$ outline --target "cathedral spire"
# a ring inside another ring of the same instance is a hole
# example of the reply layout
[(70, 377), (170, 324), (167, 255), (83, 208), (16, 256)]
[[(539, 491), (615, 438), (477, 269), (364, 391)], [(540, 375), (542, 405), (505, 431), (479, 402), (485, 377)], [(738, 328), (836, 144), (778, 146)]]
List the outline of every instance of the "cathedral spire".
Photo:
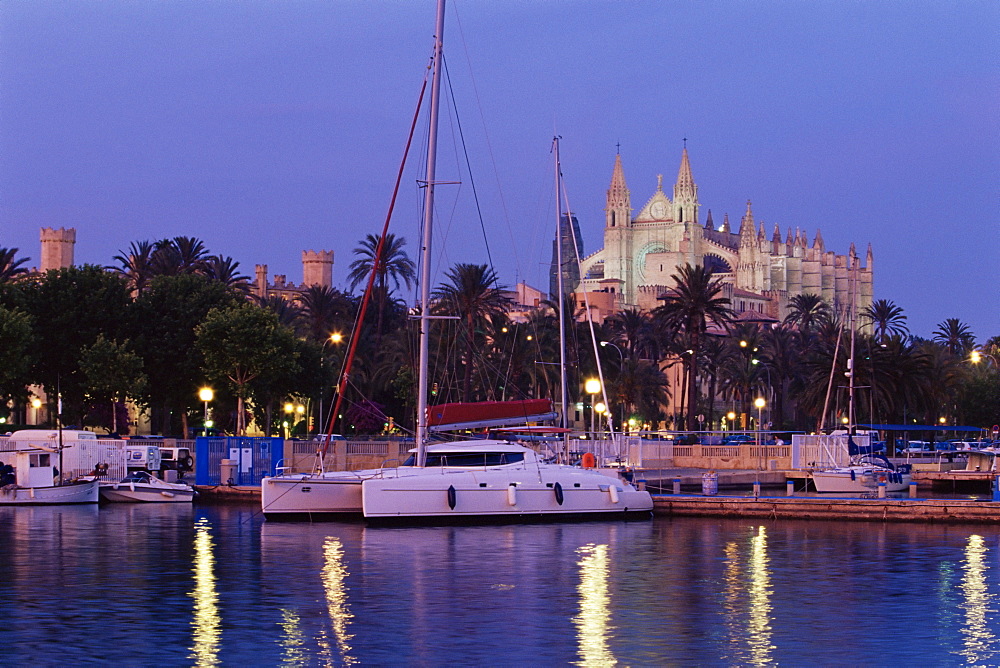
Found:
[(766, 239), (766, 235), (765, 226), (764, 222), (762, 221), (759, 228), (758, 237), (761, 241)]
[(709, 208), (705, 225), (705, 230), (714, 230), (714, 225), (711, 211)]
[(821, 233), (819, 228), (817, 228), (817, 232), (813, 244), (813, 248), (820, 251), (824, 251), (824, 243), (822, 238)]
[(731, 233), (731, 228), (728, 216), (728, 213), (724, 213), (724, 221), (722, 227), (722, 231), (726, 233)]
[(626, 184), (620, 154), (616, 154), (611, 182), (607, 192), (606, 217), (606, 227), (629, 226), (631, 213), (630, 194)]
[(697, 187), (694, 182), (691, 170), (688, 153), (685, 145), (682, 154), (681, 162), (673, 192), (674, 220), (680, 222), (697, 223), (697, 215), (699, 204), (697, 197)]
[(740, 236), (750, 236), (756, 234), (756, 228), (752, 212), (751, 202), (748, 198), (747, 205), (747, 209), (745, 214), (741, 220), (741, 224), (739, 232)]
[(775, 224), (774, 231), (772, 237), (772, 242), (775, 244), (781, 244), (782, 240), (779, 224)]

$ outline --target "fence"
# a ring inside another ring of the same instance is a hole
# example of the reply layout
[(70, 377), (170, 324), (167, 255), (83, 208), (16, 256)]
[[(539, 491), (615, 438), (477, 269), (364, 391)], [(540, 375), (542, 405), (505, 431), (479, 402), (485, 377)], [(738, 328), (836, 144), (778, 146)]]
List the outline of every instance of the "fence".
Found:
[(124, 447), (131, 442), (125, 440), (108, 439), (64, 440), (60, 458), (58, 439), (32, 439), (29, 446), (27, 442), (8, 439), (0, 439), (0, 461), (13, 464), (13, 455), (6, 455), (10, 461), (5, 460), (5, 454), (19, 450), (39, 450), (53, 453), (53, 463), (60, 470), (62, 479), (72, 479), (96, 473), (98, 465), (107, 466), (107, 473), (101, 479), (119, 480), (127, 475)]
[(218, 438), (200, 437), (195, 440), (195, 482), (199, 485), (214, 485), (229, 484), (230, 480), (222, 480), (222, 460), (226, 459), (235, 462), (231, 484), (243, 486), (258, 486), (264, 476), (273, 475), (284, 456), (284, 440), (280, 438), (264, 437), (234, 437)]
[[(813, 468), (823, 468), (847, 465), (851, 459), (848, 450), (848, 441), (849, 437), (846, 433), (836, 435), (793, 435), (792, 442), (791, 467), (796, 469)], [(866, 434), (854, 434), (853, 438), (858, 447), (863, 448), (870, 446), (870, 436)]]

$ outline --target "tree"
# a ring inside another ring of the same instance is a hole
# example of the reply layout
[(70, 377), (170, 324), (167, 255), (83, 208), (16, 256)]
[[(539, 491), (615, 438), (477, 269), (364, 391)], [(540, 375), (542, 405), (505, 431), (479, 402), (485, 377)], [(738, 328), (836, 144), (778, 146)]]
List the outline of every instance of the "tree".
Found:
[(282, 326), (275, 315), (253, 304), (245, 303), (225, 309), (213, 309), (196, 328), (196, 346), (204, 357), (206, 374), (214, 380), (227, 383), (237, 398), (237, 435), (245, 435), (245, 410), (247, 400), (251, 398), (251, 383), (262, 377), (272, 377), (293, 374), (296, 363), (294, 336), (290, 330)]
[(968, 326), (957, 318), (949, 318), (938, 325), (938, 329), (933, 334), (933, 340), (944, 345), (951, 354), (956, 357), (965, 357), (975, 346), (975, 338)]
[(28, 273), (28, 269), (22, 265), (27, 263), (29, 259), (24, 257), (20, 258), (16, 258), (19, 248), (0, 248), (0, 283), (12, 281), (19, 277)]
[[(376, 329), (376, 341), (381, 341), (384, 313), (389, 295), (389, 280), (398, 290), (401, 280), (408, 288), (416, 281), (416, 272), (415, 265), (405, 252), (406, 239), (390, 233), (386, 233), (374, 286), (378, 291), (378, 317)], [(348, 276), (351, 291), (360, 284), (367, 281), (376, 262), (379, 242), (379, 237), (369, 233), (352, 252), (359, 258), (351, 263)]]
[(144, 292), (154, 274), (152, 263), (152, 258), (154, 251), (154, 244), (148, 241), (133, 242), (127, 251), (121, 251), (113, 258), (120, 264), (115, 270), (125, 278), (135, 297)]
[(239, 273), (239, 263), (232, 258), (215, 255), (203, 260), (201, 273), (212, 280), (218, 281), (241, 294), (247, 294), (249, 290), (249, 277)]
[(654, 311), (666, 326), (678, 328), (683, 332), (687, 349), (692, 352), (684, 357), (688, 375), (687, 402), (687, 424), (689, 430), (696, 430), (698, 362), (701, 356), (702, 340), (710, 323), (723, 328), (732, 321), (732, 312), (729, 306), (729, 299), (721, 295), (723, 288), (721, 280), (713, 275), (713, 271), (705, 266), (686, 264), (671, 276), (676, 285), (663, 296), (663, 304)]
[(807, 333), (813, 331), (817, 326), (830, 319), (832, 312), (828, 304), (818, 295), (809, 293), (795, 295), (789, 302), (789, 312), (785, 319), (785, 323), (797, 326), (799, 330)]
[(9, 400), (23, 400), (27, 398), (26, 386), (30, 383), (29, 373), (32, 363), (32, 359), (29, 353), (32, 336), (31, 319), (27, 314), (19, 310), (5, 308), (0, 305), (0, 407), (4, 407)]
[(299, 318), (304, 325), (305, 334), (311, 340), (317, 342), (324, 342), (337, 330), (343, 335), (350, 326), (353, 315), (353, 305), (350, 299), (340, 291), (326, 286), (311, 286), (302, 292), (297, 299), (299, 306)]
[(135, 302), (133, 328), (129, 335), (144, 363), (144, 368), (149, 380), (146, 391), (146, 400), (160, 411), (161, 431), (164, 435), (177, 433), (178, 423), (171, 416), (179, 417), (179, 433), (187, 433), (187, 412), (198, 405), (196, 394), (200, 386), (204, 384), (203, 359), (196, 345), (196, 328), (213, 308), (225, 309), (239, 303), (237, 297), (221, 283), (196, 275), (156, 276)]
[(132, 315), (132, 302), (129, 289), (124, 279), (97, 266), (87, 265), (48, 271), (40, 280), (25, 287), (25, 304), (33, 322), (32, 348), (34, 359), (33, 379), (47, 388), (50, 397), (55, 398), (57, 389), (62, 394), (67, 423), (79, 423), (83, 414), (85, 380), (79, 366), (82, 351), (95, 343), (99, 335), (114, 340), (123, 340)]
[(451, 268), (445, 275), (450, 282), (440, 285), (434, 292), (438, 312), (459, 316), (462, 323), (462, 338), (465, 343), (464, 358), (464, 375), (462, 387), (462, 401), (469, 401), (471, 394), (471, 382), (476, 349), (476, 333), (486, 319), (505, 316), (505, 309), (510, 300), (506, 297), (494, 271), (485, 265), (464, 264), (460, 263)]
[(142, 359), (128, 348), (128, 340), (119, 345), (100, 334), (94, 344), (81, 350), (80, 367), (85, 380), (85, 394), (93, 401), (111, 405), (111, 415), (110, 426), (112, 433), (128, 433), (127, 424), (123, 423), (120, 430), (118, 418), (120, 401), (142, 397), (147, 380), (142, 370)]
[(906, 325), (906, 316), (901, 308), (890, 300), (878, 299), (861, 311), (861, 316), (869, 321), (873, 328), (876, 341), (880, 343), (893, 336), (899, 336), (904, 337), (908, 335), (909, 331)]

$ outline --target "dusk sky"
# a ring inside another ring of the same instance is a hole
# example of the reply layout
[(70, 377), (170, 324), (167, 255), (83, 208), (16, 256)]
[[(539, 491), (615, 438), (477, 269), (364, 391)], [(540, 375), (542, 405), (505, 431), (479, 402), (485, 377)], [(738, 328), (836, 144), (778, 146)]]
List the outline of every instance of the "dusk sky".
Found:
[[(571, 207), (581, 221), (586, 255), (602, 245), (604, 198), (619, 149), (635, 212), (653, 195), (659, 173), (670, 195), (685, 137), (704, 219), (710, 209), (717, 224), (727, 212), (735, 228), (750, 198), (758, 225), (806, 230), (811, 244), (818, 228), (829, 251), (874, 248), (875, 297), (893, 300), (905, 310), (912, 333), (929, 338), (938, 323), (953, 316), (969, 324), (980, 342), (1000, 334), (1000, 7), (996, 0), (921, 1), (600, 2), (451, 0), (446, 20), (445, 51), (455, 99), (442, 119), (438, 179), (463, 183), (439, 188), (434, 260), (439, 272), (458, 262), (491, 262), (506, 285), (522, 280), (546, 290), (554, 217), (551, 139), (558, 132)], [(194, 235), (214, 253), (233, 257), (250, 277), (256, 263), (300, 283), (302, 249), (335, 251), (334, 283), (342, 288), (358, 240), (380, 230), (432, 43), (434, 2), (421, 2), (4, 0), (0, 5), (0, 243), (39, 263), (39, 227), (76, 227), (76, 262), (108, 265), (134, 241)], [(426, 122), (419, 132), (392, 226), (416, 260), (420, 166)], [(484, 226), (474, 208), (473, 180)], [(466, 148), (456, 147), (460, 122)]]

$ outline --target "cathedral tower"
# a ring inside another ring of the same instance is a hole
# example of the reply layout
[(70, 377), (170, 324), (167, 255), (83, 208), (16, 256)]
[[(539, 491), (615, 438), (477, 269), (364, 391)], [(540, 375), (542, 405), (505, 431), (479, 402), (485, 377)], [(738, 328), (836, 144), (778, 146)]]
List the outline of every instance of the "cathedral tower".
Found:
[(689, 226), (698, 224), (698, 211), (699, 203), (697, 197), (697, 187), (694, 182), (686, 146), (683, 150), (681, 162), (673, 193), (673, 219), (679, 223), (685, 223)]

